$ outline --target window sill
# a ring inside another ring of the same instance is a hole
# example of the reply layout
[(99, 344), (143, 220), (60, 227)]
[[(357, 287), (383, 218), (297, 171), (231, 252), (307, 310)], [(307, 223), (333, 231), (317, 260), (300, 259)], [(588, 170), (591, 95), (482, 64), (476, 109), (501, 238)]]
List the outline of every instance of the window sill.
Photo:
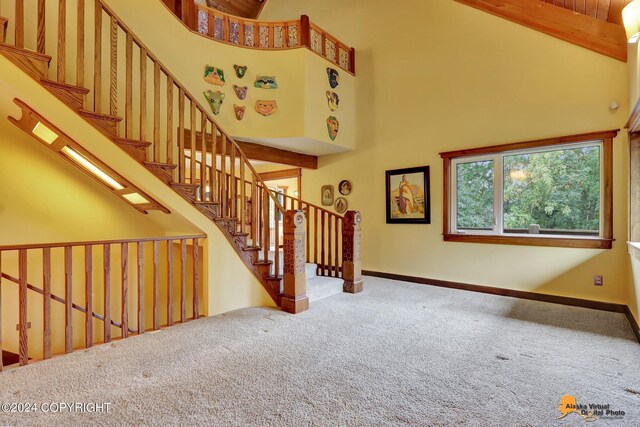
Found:
[[(611, 249), (613, 240), (609, 239), (590, 237), (585, 238), (565, 237), (542, 237), (491, 235), (486, 235), (456, 234), (448, 233), (444, 235), (444, 241), (474, 243), (498, 244), (530, 246), (558, 247), (575, 248), (600, 249)], [(638, 251), (640, 255), (640, 245), (638, 245)]]

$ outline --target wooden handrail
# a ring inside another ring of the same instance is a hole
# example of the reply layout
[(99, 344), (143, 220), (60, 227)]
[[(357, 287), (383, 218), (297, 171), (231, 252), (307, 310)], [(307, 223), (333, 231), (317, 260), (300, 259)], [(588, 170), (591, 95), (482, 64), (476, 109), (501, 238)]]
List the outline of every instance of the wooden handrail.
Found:
[[(19, 354), (20, 365), (24, 365), (37, 358), (35, 354), (29, 354), (28, 335), (28, 315), (27, 304), (34, 304), (28, 300), (27, 290), (42, 295), (43, 318), (42, 323), (42, 359), (50, 358), (52, 354), (52, 333), (64, 334), (64, 353), (71, 353), (78, 344), (73, 338), (73, 310), (84, 313), (84, 347), (91, 347), (94, 343), (94, 318), (104, 322), (103, 342), (111, 342), (111, 326), (121, 328), (121, 338), (127, 338), (130, 333), (143, 334), (146, 330), (147, 318), (145, 314), (145, 294), (147, 290), (153, 293), (152, 330), (160, 330), (160, 259), (167, 265), (166, 291), (167, 295), (167, 313), (172, 313), (174, 308), (171, 296), (176, 289), (173, 278), (173, 245), (179, 242), (182, 250), (179, 256), (180, 270), (180, 321), (197, 319), (200, 314), (198, 295), (201, 289), (199, 274), (199, 239), (204, 239), (205, 235), (183, 236), (77, 242), (72, 242), (0, 246), (0, 268), (7, 268), (7, 254), (17, 254), (17, 278), (0, 270), (0, 286), (3, 279), (18, 285), (18, 296), (16, 304), (18, 308)], [(117, 286), (111, 279), (112, 262), (111, 251), (113, 245), (120, 247), (120, 321), (112, 320), (111, 290)], [(64, 277), (53, 275), (53, 279), (64, 283), (64, 296), (52, 294), (52, 248), (62, 249)], [(42, 264), (42, 288), (27, 281), (28, 268), (40, 255)], [(51, 300), (64, 305), (64, 328), (51, 320)], [(74, 248), (83, 250), (84, 276), (74, 276)], [(102, 288), (104, 298), (103, 309), (105, 314), (99, 314), (92, 308), (97, 288)], [(137, 300), (137, 314), (135, 318), (135, 328), (129, 326), (130, 294)], [(189, 290), (193, 295), (191, 317), (187, 319), (187, 277), (192, 277)], [(95, 282), (94, 264), (98, 264), (103, 273), (102, 287)], [(145, 260), (151, 259), (153, 275), (145, 281)], [(191, 243), (192, 262), (187, 262), (187, 241)], [(149, 257), (145, 258), (145, 243), (152, 249)], [(95, 257), (94, 247), (102, 249), (102, 257)], [(84, 306), (72, 301), (80, 299), (84, 293)], [(167, 327), (173, 323), (172, 316), (167, 314)], [(166, 251), (160, 251), (160, 242), (165, 242)], [(129, 271), (135, 269), (137, 273), (132, 279), (129, 275)], [(130, 249), (137, 255), (130, 258)]]
[[(159, 70), (172, 80), (173, 84), (178, 87), (180, 91), (201, 114), (207, 117), (208, 121), (212, 123), (216, 128), (218, 132), (230, 142), (241, 155), (244, 162), (249, 168), (259, 182), (263, 182), (235, 140), (225, 132), (221, 128), (213, 117), (190, 93), (185, 86), (181, 84), (177, 78), (171, 74), (165, 66), (133, 32), (130, 28), (119, 19), (113, 10), (101, 0), (95, 0), (100, 4), (102, 8), (116, 24), (126, 35), (131, 37), (132, 40), (137, 46), (145, 51), (148, 57), (153, 63), (158, 64)], [(284, 214), (284, 210), (275, 198), (273, 200), (277, 208)], [(195, 132), (192, 132), (192, 139), (195, 139)], [(191, 129), (196, 129), (194, 124)]]
[(324, 212), (329, 215), (342, 219), (344, 218), (344, 216), (317, 205), (308, 202), (297, 198), (298, 197), (291, 196), (287, 194), (278, 193), (274, 190), (270, 189), (270, 191), (271, 191), (278, 194), (282, 194), (285, 198), (289, 198), (295, 201), (299, 201), (303, 204), (308, 206), (319, 210), (320, 211)]
[[(16, 21), (16, 41), (56, 60), (68, 56), (67, 47), (75, 45), (79, 51), (75, 61), (67, 61), (45, 77), (57, 79), (56, 94), (67, 103), (71, 91), (74, 99), (68, 104), (154, 174), (190, 201), (202, 212), (220, 225), (231, 240), (253, 257), (258, 248), (266, 258), (273, 245), (280, 246), (283, 240), (281, 221), (269, 222), (273, 210), (279, 218), (287, 212), (279, 198), (273, 194), (250, 162), (240, 145), (219, 125), (215, 116), (222, 97), (220, 93), (208, 92), (207, 103), (200, 94), (192, 94), (133, 32), (123, 20), (102, 0), (58, 0), (57, 16), (67, 16), (63, 20), (45, 15), (44, 0), (38, 0), (38, 15), (25, 25), (24, 18)], [(345, 45), (303, 16), (299, 20), (265, 24), (228, 17), (222, 35), (227, 38), (242, 31), (238, 27), (252, 24), (254, 41), (261, 35), (269, 38), (268, 49), (280, 49), (280, 43), (273, 43), (274, 34), (284, 37), (282, 47), (305, 42), (310, 49), (310, 34), (322, 32), (323, 39), (328, 41), (329, 55), (334, 62), (345, 56)], [(305, 224), (308, 229), (322, 216), (333, 233), (325, 244), (339, 244), (338, 227), (343, 218), (321, 207), (298, 201), (298, 206), (305, 206), (316, 215)], [(79, 245), (142, 244), (144, 239), (95, 242), (69, 242), (61, 246), (67, 248)], [(26, 245), (9, 245), (0, 247), (0, 251), (55, 248), (61, 245), (43, 243)], [(279, 276), (280, 264), (279, 254), (267, 272), (256, 267), (266, 280)], [(188, 5), (181, 14), (192, 16), (203, 9), (193, 7), (192, 0), (186, 0), (181, 4)], [(85, 75), (86, 61), (93, 62), (94, 73)], [(74, 7), (85, 12), (81, 17), (66, 13)], [(93, 27), (85, 26), (85, 15), (93, 15)], [(16, 17), (24, 13), (21, 1), (16, 3)], [(326, 247), (321, 250), (333, 256), (339, 253)], [(124, 293), (128, 285), (128, 277), (122, 277)], [(124, 332), (128, 335), (127, 318), (123, 318)], [(279, 291), (270, 291), (277, 301)], [(86, 102), (86, 95), (93, 97), (91, 104)], [(198, 184), (201, 188), (201, 197), (197, 197)], [(205, 236), (180, 236), (197, 239)], [(44, 42), (46, 28), (46, 37), (55, 39)], [(185, 125), (190, 128), (189, 136), (185, 131)], [(308, 256), (311, 249), (307, 238)], [(238, 44), (246, 45), (241, 37)], [(90, 96), (85, 88), (92, 88)], [(148, 239), (156, 243), (163, 240)], [(164, 240), (181, 239), (168, 237)]]
[(5, 251), (25, 249), (33, 249), (56, 248), (79, 246), (112, 244), (129, 243), (164, 241), (181, 240), (204, 239), (207, 235), (201, 234), (199, 235), (190, 235), (176, 236), (160, 237), (138, 238), (111, 240), (80, 241), (74, 242), (52, 243), (25, 244), (21, 245), (0, 245), (0, 251)]
[[(202, 4), (195, 4), (194, 18), (189, 17), (189, 23), (184, 15), (180, 18), (190, 29), (214, 40), (224, 43), (248, 48), (268, 50), (275, 49), (289, 49), (305, 47), (328, 60), (348, 72), (355, 75), (355, 49), (347, 45), (317, 25), (311, 23), (305, 14), (298, 19), (286, 21), (265, 21), (240, 17), (228, 14)], [(311, 31), (317, 32), (322, 42), (320, 48), (315, 48)], [(277, 28), (282, 40), (279, 46), (275, 46), (274, 33)], [(334, 55), (329, 56), (325, 49), (327, 40), (334, 48)], [(237, 31), (229, 31), (230, 23), (237, 23)], [(260, 28), (268, 28), (261, 41)], [(248, 39), (245, 33), (248, 27), (253, 33)], [(290, 33), (291, 28), (296, 28), (293, 38)], [(216, 28), (216, 20), (221, 23), (220, 28)], [(188, 4), (195, 0), (183, 0)], [(294, 38), (296, 43), (291, 43)], [(341, 58), (341, 51), (344, 53)]]

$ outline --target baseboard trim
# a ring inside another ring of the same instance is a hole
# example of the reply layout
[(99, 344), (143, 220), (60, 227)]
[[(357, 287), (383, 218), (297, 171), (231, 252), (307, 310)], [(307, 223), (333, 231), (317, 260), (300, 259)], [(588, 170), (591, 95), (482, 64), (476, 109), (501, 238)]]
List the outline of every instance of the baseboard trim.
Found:
[(565, 305), (576, 306), (606, 311), (621, 313), (627, 313), (628, 307), (623, 304), (610, 303), (569, 297), (550, 295), (531, 292), (507, 289), (488, 286), (471, 284), (403, 275), (373, 271), (363, 270), (361, 274), (394, 280), (411, 282), (421, 284), (450, 288), (475, 292), (546, 302)]
[(638, 324), (629, 307), (625, 305), (625, 314), (629, 322), (638, 341), (640, 342), (640, 328)]
[(403, 275), (367, 270), (362, 270), (363, 275), (427, 285), (490, 294), (538, 301), (580, 307), (625, 314), (638, 341), (640, 344), (640, 327), (628, 306), (623, 304), (610, 303), (569, 297), (551, 295), (479, 285), (456, 282)]

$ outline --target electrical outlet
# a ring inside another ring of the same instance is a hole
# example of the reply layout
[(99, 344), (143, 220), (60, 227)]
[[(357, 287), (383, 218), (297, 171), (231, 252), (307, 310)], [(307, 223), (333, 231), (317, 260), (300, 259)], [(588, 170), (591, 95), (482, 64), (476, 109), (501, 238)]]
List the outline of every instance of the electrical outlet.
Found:
[(603, 276), (601, 275), (594, 275), (593, 280), (593, 285), (596, 286), (603, 286)]

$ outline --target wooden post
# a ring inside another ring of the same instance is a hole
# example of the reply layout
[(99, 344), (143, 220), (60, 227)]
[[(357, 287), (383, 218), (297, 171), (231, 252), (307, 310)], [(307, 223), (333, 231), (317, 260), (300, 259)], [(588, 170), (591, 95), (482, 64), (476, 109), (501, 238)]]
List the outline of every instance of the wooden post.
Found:
[(361, 214), (357, 211), (348, 211), (345, 215), (343, 222), (343, 237), (342, 250), (343, 264), (342, 262), (344, 284), (343, 287), (344, 292), (353, 293), (357, 293), (362, 291), (363, 287), (361, 268)]
[(300, 32), (299, 36), (300, 38), (300, 45), (310, 48), (310, 27), (309, 23), (310, 23), (308, 15), (301, 15), (300, 22)]
[(284, 237), (284, 293), (281, 302), (282, 309), (289, 313), (296, 314), (308, 310), (309, 302), (306, 292), (305, 253), (305, 217), (302, 211), (290, 210), (285, 212), (283, 233)]
[(47, 359), (51, 358), (51, 248), (43, 248), (43, 359)]
[(0, 250), (0, 372), (2, 372), (3, 368), (3, 363), (1, 355), (2, 350), (3, 346), (2, 339), (2, 305), (2, 288), (3, 290), (2, 281), (2, 253)]
[(67, 246), (64, 247), (65, 279), (65, 353), (71, 353), (73, 350), (73, 337), (72, 314), (72, 290), (73, 286), (72, 275), (72, 247)]
[(350, 48), (349, 55), (349, 66), (351, 73), (355, 75), (356, 71), (355, 59), (356, 53), (355, 49), (354, 48)]
[(19, 332), (19, 366), (28, 365), (28, 338), (27, 331), (28, 327), (27, 318), (27, 291), (28, 287), (27, 280), (27, 249), (19, 249), (19, 288), (18, 292)]
[(91, 245), (85, 245), (85, 305), (86, 309), (85, 322), (85, 347), (89, 348), (93, 346), (93, 267), (92, 263), (93, 253)]
[(194, 0), (182, 0), (182, 12), (181, 17), (186, 26), (192, 30), (197, 31), (197, 11)]

